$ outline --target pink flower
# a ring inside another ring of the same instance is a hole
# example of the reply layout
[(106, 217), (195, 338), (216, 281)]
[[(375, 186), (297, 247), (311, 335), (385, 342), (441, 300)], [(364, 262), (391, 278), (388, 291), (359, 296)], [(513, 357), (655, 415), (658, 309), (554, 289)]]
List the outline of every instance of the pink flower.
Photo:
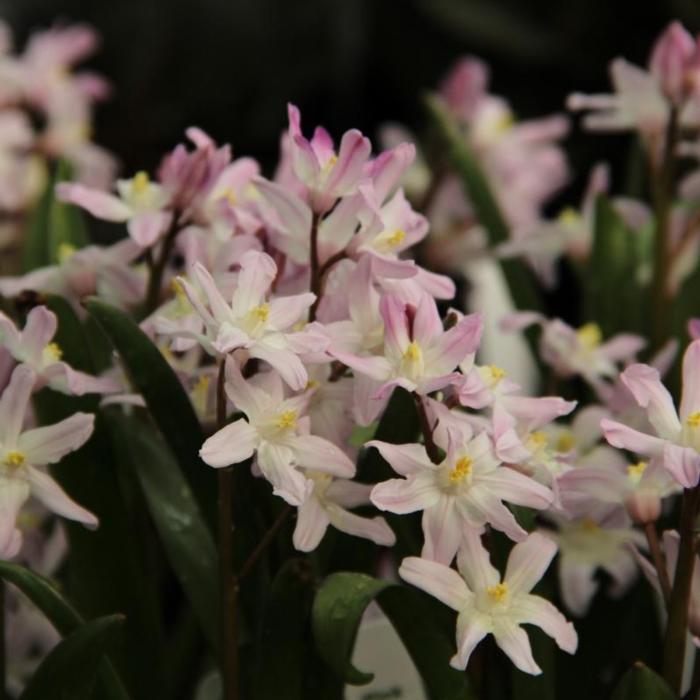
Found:
[(424, 446), (419, 444), (396, 445), (374, 440), (366, 444), (376, 448), (397, 473), (403, 477), (378, 484), (372, 491), (371, 500), (379, 509), (399, 514), (423, 511), (423, 530), (425, 538), (422, 556), (447, 564), (451, 562), (456, 552), (465, 529), (481, 529), (487, 522), (516, 541), (522, 541), (528, 534), (519, 525), (503, 501), (540, 509), (547, 508), (553, 501), (552, 491), (509, 467), (502, 466), (495, 454), (489, 436), (483, 431), (474, 436), (468, 426), (463, 425), (461, 430), (434, 431), (434, 440), (446, 453), (445, 458), (437, 465), (429, 459)]
[(700, 478), (700, 341), (695, 340), (688, 346), (683, 359), (683, 387), (679, 413), (675, 408), (670, 394), (661, 382), (658, 370), (643, 364), (630, 365), (621, 375), (622, 381), (632, 394), (639, 406), (645, 409), (655, 435), (643, 433), (614, 420), (603, 420), (601, 424), (606, 438), (611, 445), (643, 455), (662, 458), (664, 466), (684, 488), (696, 486)]
[(343, 479), (336, 479), (330, 473), (307, 471), (306, 476), (313, 482), (313, 488), (299, 507), (293, 538), (294, 545), (297, 550), (306, 552), (313, 551), (319, 544), (329, 525), (345, 533), (370, 540), (381, 546), (392, 546), (395, 542), (395, 535), (382, 517), (367, 518), (356, 515), (346, 509), (370, 503), (369, 494), (372, 486)]
[(292, 332), (291, 328), (298, 323), (316, 297), (311, 293), (268, 299), (270, 288), (278, 273), (276, 264), (267, 254), (252, 250), (242, 257), (237, 285), (230, 304), (222, 295), (210, 273), (198, 262), (192, 272), (206, 299), (206, 305), (191, 284), (183, 278), (177, 278), (189, 301), (204, 322), (203, 332), (182, 329), (176, 325), (168, 326), (166, 319), (160, 319), (159, 331), (164, 332), (169, 328), (172, 334), (197, 340), (209, 354), (225, 355), (237, 349), (245, 349), (250, 356), (267, 362), (277, 370), (290, 387), (298, 390), (306, 386), (307, 371), (299, 358), (299, 354), (324, 350), (328, 342), (319, 324), (310, 324), (301, 332)]
[(646, 548), (644, 534), (630, 527), (629, 519), (624, 511), (606, 506), (598, 506), (585, 517), (571, 520), (553, 516), (547, 516), (558, 524), (559, 532), (547, 530), (545, 534), (556, 542), (560, 553), (558, 565), (562, 599), (569, 610), (577, 616), (585, 616), (600, 585), (594, 574), (599, 568), (607, 572), (614, 580), (610, 592), (615, 597), (621, 597), (637, 577), (637, 569), (630, 545)]
[(20, 365), (14, 370), (9, 384), (0, 398), (0, 496), (2, 503), (0, 522), (0, 556), (7, 559), (15, 556), (21, 547), (22, 537), (16, 526), (16, 520), (20, 509), (30, 496), (39, 500), (50, 510), (64, 517), (95, 527), (98, 523), (97, 518), (73, 501), (41, 466), (58, 462), (64, 456), (82, 446), (92, 434), (94, 418), (91, 414), (77, 413), (54, 425), (23, 431), (22, 428), (36, 378), (35, 373), (25, 365)]
[(308, 188), (309, 200), (314, 211), (321, 213), (327, 212), (338, 198), (355, 192), (363, 174), (364, 168), (371, 151), (370, 141), (355, 129), (347, 131), (342, 138), (339, 150), (336, 155), (332, 139), (326, 130), (321, 127), (316, 128), (311, 140), (306, 140), (301, 131), (301, 116), (298, 108), (290, 104), (288, 108), (289, 124), (289, 141), (294, 172), (297, 178)]
[(482, 331), (482, 317), (478, 314), (465, 316), (451, 329), (445, 332), (433, 298), (424, 295), (416, 308), (387, 295), (380, 300), (380, 310), (385, 326), (383, 355), (363, 357), (332, 347), (328, 352), (356, 371), (382, 383), (376, 397), (386, 396), (395, 386), (401, 386), (410, 391), (426, 394), (444, 387), (456, 379), (455, 369), (468, 354), (476, 351)]
[(572, 624), (547, 600), (530, 592), (544, 574), (556, 552), (556, 544), (536, 532), (511, 550), (503, 579), (490, 562), (488, 554), (476, 534), (471, 533), (465, 539), (458, 558), (458, 572), (440, 563), (414, 557), (405, 558), (399, 570), (401, 578), (433, 596), (457, 612), (457, 652), (449, 664), (455, 668), (464, 670), (475, 647), (487, 634), (492, 634), (496, 643), (519, 669), (536, 676), (542, 672), (534, 659), (527, 634), (521, 627), (525, 624), (534, 624), (553, 639), (562, 650), (573, 655), (578, 645), (578, 638)]
[(44, 306), (37, 306), (29, 312), (25, 326), (21, 332), (17, 329), (12, 320), (0, 312), (0, 344), (7, 349), (15, 360), (31, 368), (36, 374), (37, 389), (46, 385), (57, 391), (68, 394), (81, 395), (88, 393), (106, 393), (118, 391), (120, 387), (118, 383), (106, 378), (97, 378), (74, 369), (61, 359), (62, 351), (58, 344), (52, 341), (57, 329), (57, 316)]
[(36, 269), (20, 277), (0, 277), (0, 293), (7, 296), (16, 296), (27, 290), (59, 294), (72, 302), (77, 311), (81, 311), (80, 302), (84, 297), (96, 294), (108, 302), (120, 307), (131, 306), (143, 300), (145, 289), (144, 278), (129, 265), (144, 251), (132, 239), (125, 239), (107, 247), (91, 245), (79, 250), (65, 243), (58, 251), (59, 263)]
[(200, 452), (203, 461), (213, 467), (223, 467), (242, 462), (255, 455), (257, 465), (265, 478), (274, 486), (274, 493), (293, 505), (299, 505), (306, 500), (313, 488), (313, 484), (299, 468), (322, 472), (345, 478), (353, 477), (356, 467), (340, 449), (325, 439), (309, 434), (309, 419), (304, 415), (308, 399), (305, 395), (285, 398), (282, 384), (275, 371), (255, 376), (257, 382), (245, 380), (234, 361), (227, 361), (226, 393), (238, 410), (245, 414), (247, 420), (241, 418), (226, 426), (205, 441)]
[(56, 188), (57, 198), (84, 208), (97, 218), (117, 222), (126, 222), (129, 235), (139, 246), (150, 247), (165, 233), (172, 221), (172, 212), (167, 210), (170, 200), (170, 196), (161, 185), (151, 182), (147, 173), (142, 171), (129, 180), (117, 180), (117, 196), (76, 183), (59, 183)]
[(696, 92), (700, 86), (697, 81), (700, 76), (700, 58), (696, 41), (678, 21), (673, 21), (665, 30), (657, 40), (652, 50), (649, 62), (650, 71), (656, 79), (665, 95), (674, 105), (681, 106), (692, 92)]

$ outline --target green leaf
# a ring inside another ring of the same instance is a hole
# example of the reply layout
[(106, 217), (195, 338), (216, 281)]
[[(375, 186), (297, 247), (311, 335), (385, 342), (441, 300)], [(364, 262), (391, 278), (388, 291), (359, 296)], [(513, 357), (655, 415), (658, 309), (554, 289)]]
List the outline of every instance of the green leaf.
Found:
[(218, 630), (219, 611), (218, 598), (218, 557), (215, 544), (180, 467), (167, 447), (149, 424), (116, 412), (110, 412), (108, 417), (114, 433), (118, 464), (135, 475), (142, 488), (148, 507), (170, 563), (185, 593), (190, 601), (205, 636), (214, 650), (218, 648), (219, 641)]
[(632, 668), (626, 672), (616, 687), (610, 700), (677, 700), (677, 697), (668, 685), (665, 680), (641, 662), (636, 662)]
[[(20, 565), (0, 560), (0, 578), (13, 585), (21, 591), (46, 617), (50, 621), (60, 634), (64, 636), (69, 634), (82, 626), (84, 621), (80, 614), (60, 594), (49, 580)], [(112, 665), (108, 660), (104, 660), (101, 665), (98, 682), (101, 696), (107, 700), (128, 700), (128, 695)]]
[(372, 674), (360, 671), (352, 665), (351, 658), (361, 618), (370, 602), (376, 599), (396, 630), (423, 679), (430, 700), (469, 700), (472, 696), (465, 674), (450, 668), (449, 661), (454, 652), (453, 632), (441, 623), (446, 620), (438, 603), (417, 591), (386, 581), (378, 580), (364, 574), (340, 572), (327, 577), (316, 594), (312, 611), (312, 622), (316, 646), (320, 656), (333, 670), (351, 684), (365, 684), (372, 680)]
[(49, 698), (56, 700), (88, 700), (93, 697), (93, 691), (96, 687), (101, 660), (116, 636), (124, 620), (123, 615), (113, 615), (96, 619), (86, 623), (71, 633), (56, 646), (44, 660), (33, 675), (19, 700), (45, 700)]
[[(48, 260), (50, 264), (58, 263), (67, 254), (88, 244), (89, 240), (82, 212), (77, 206), (59, 201), (56, 197), (52, 195), (48, 209), (48, 235), (47, 244)], [(58, 161), (52, 185), (52, 191), (58, 183), (72, 179), (71, 167), (64, 161)]]
[(646, 327), (648, 282), (651, 271), (651, 228), (634, 231), (628, 227), (607, 198), (600, 196), (596, 202), (594, 222), (594, 236), (592, 252), (585, 272), (586, 310), (587, 319), (594, 320), (599, 324), (604, 336), (609, 337), (621, 331), (645, 333)]
[(303, 559), (290, 559), (282, 566), (271, 586), (261, 641), (259, 665), (251, 675), (255, 690), (253, 696), (258, 700), (303, 700), (302, 686), (304, 666), (306, 624), (312, 597), (312, 576), (308, 565)]
[[(431, 120), (445, 149), (449, 163), (461, 179), (465, 192), (473, 206), (479, 221), (487, 231), (491, 246), (496, 246), (510, 239), (508, 226), (487, 179), (458, 126), (437, 97), (429, 94), (426, 98), (426, 103)], [(513, 301), (520, 310), (539, 310), (542, 306), (542, 300), (535, 286), (533, 276), (522, 261), (518, 259), (500, 260), (508, 284)]]
[(136, 389), (143, 397), (154, 420), (180, 466), (201, 509), (213, 530), (216, 508), (216, 482), (213, 470), (205, 465), (199, 457), (199, 450), (205, 438), (192, 404), (176, 375), (158, 349), (126, 313), (100, 300), (93, 298), (86, 302), (86, 307), (91, 316), (96, 319), (118, 353)]
[(58, 201), (55, 197), (54, 191), (56, 183), (71, 179), (70, 165), (63, 161), (59, 161), (47, 182), (46, 188), (38, 201), (27, 222), (22, 250), (22, 271), (26, 272), (58, 262), (62, 251), (67, 252), (72, 248), (80, 248), (88, 244), (89, 240), (82, 212), (75, 206)]

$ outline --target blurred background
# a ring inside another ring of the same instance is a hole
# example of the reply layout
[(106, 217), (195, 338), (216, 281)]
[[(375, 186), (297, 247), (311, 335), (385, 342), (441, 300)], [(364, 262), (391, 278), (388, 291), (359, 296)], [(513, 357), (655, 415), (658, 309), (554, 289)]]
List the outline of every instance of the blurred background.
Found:
[[(96, 26), (103, 38), (103, 48), (91, 64), (112, 81), (116, 92), (98, 111), (96, 140), (121, 156), (124, 172), (153, 168), (162, 154), (182, 138), (184, 128), (197, 124), (221, 142), (232, 142), (236, 153), (255, 155), (269, 168), (276, 158), (279, 134), (286, 124), (285, 103), (290, 100), (301, 106), (307, 128), (321, 122), (335, 134), (354, 125), (375, 138), (377, 127), (385, 121), (400, 121), (418, 129), (423, 120), (420, 93), (436, 84), (454, 60), (465, 53), (481, 56), (492, 66), (493, 91), (509, 97), (519, 117), (533, 116), (561, 110), (565, 96), (574, 89), (589, 92), (608, 90), (607, 63), (618, 54), (644, 64), (652, 41), (671, 18), (680, 18), (692, 32), (700, 30), (700, 3), (696, 0), (654, 0), (647, 2), (596, 0), (439, 0), (93, 0), (0, 0), (0, 15), (10, 22), (21, 44), (32, 29), (63, 21), (84, 21)], [(583, 181), (588, 166), (598, 158), (624, 161), (624, 138), (592, 138), (574, 128), (566, 146), (576, 173), (572, 188)]]

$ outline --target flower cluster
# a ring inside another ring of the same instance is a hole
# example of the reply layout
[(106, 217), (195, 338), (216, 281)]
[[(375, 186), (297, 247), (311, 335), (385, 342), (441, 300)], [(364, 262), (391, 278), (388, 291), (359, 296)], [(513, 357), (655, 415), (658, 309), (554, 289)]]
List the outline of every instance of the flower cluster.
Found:
[[(55, 263), (0, 280), (2, 295), (33, 299), (33, 309), (17, 303), (17, 320), (0, 312), (0, 500), (0, 558), (20, 555), (25, 504), (31, 495), (56, 514), (96, 527), (97, 519), (68, 496), (44, 468), (85, 444), (93, 430), (93, 415), (79, 412), (54, 425), (39, 427), (29, 399), (58, 393), (74, 397), (95, 394), (122, 417), (153, 408), (125, 353), (95, 377), (67, 363), (57, 342), (57, 318), (42, 295), (61, 295), (81, 324), (84, 298), (93, 295), (131, 315), (169, 364), (207, 434), (198, 455), (229, 484), (230, 468), (249, 471), (286, 504), (281, 517), (296, 511), (292, 543), (300, 553), (317, 549), (330, 527), (389, 549), (400, 539), (400, 517), (422, 532), (419, 547), (395, 566), (399, 577), (457, 611), (455, 669), (466, 668), (473, 650), (488, 634), (521, 672), (540, 674), (524, 625), (537, 625), (565, 652), (576, 653), (578, 634), (556, 605), (533, 591), (557, 556), (559, 600), (574, 617), (587, 614), (601, 585), (599, 571), (611, 578), (606, 592), (619, 597), (629, 589), (641, 569), (669, 601), (677, 560), (688, 553), (694, 530), (657, 534), (657, 522), (669, 514), (678, 493), (692, 505), (700, 480), (700, 338), (691, 341), (682, 358), (683, 389), (678, 410), (661, 377), (671, 376), (679, 345), (667, 334), (619, 327), (605, 334), (595, 317), (578, 327), (538, 309), (489, 318), (457, 297), (456, 270), (474, 280), (475, 270), (510, 257), (526, 263), (545, 286), (555, 284), (562, 257), (582, 270), (596, 239), (598, 201), (608, 188), (606, 166), (595, 167), (579, 210), (566, 209), (552, 222), (542, 210), (569, 176), (559, 141), (569, 127), (563, 115), (517, 123), (506, 101), (487, 92), (488, 70), (477, 58), (460, 60), (441, 85), (440, 100), (462, 144), (482, 171), (511, 238), (488, 245), (474, 190), (466, 189), (445, 163), (429, 164), (395, 127), (384, 134), (391, 146), (380, 152), (355, 128), (336, 141), (320, 126), (309, 137), (297, 108), (290, 104), (279, 164), (270, 178), (251, 157), (237, 157), (197, 127), (163, 160), (156, 171), (100, 184), (80, 177), (55, 186), (56, 199), (104, 220), (125, 224), (126, 238), (110, 246), (61, 244)], [(618, 59), (612, 66), (616, 95), (571, 96), (569, 108), (597, 110), (583, 122), (594, 130), (634, 129), (642, 136), (661, 187), (674, 172), (664, 159), (700, 154), (697, 144), (682, 139), (697, 135), (698, 43), (675, 23), (657, 40), (646, 72)], [(53, 30), (31, 41), (21, 59), (1, 56), (0, 71), (19, 76), (4, 99), (14, 120), (28, 104), (49, 114), (42, 148), (83, 162), (69, 132), (85, 124), (92, 100), (105, 92), (100, 80), (57, 70), (75, 63), (95, 41), (86, 29)], [(610, 209), (638, 255), (651, 226), (667, 233), (671, 244), (633, 269), (633, 283), (662, 310), (694, 270), (697, 253), (697, 172), (692, 172), (654, 208), (626, 199), (612, 200)], [(536, 393), (540, 370), (523, 379), (499, 365), (484, 338), (486, 323), (497, 324), (506, 348), (528, 330), (549, 389)], [(399, 443), (378, 438), (391, 406), (406, 403), (406, 438)], [(362, 467), (374, 459), (386, 469), (380, 478)], [(59, 105), (69, 96), (76, 113), (63, 114)], [(691, 613), (688, 628), (700, 637), (698, 616)], [(496, 568), (498, 553), (509, 552), (503, 573)], [(234, 525), (220, 522), (222, 542)], [(692, 610), (700, 604), (693, 587)], [(700, 335), (694, 319), (689, 335)]]

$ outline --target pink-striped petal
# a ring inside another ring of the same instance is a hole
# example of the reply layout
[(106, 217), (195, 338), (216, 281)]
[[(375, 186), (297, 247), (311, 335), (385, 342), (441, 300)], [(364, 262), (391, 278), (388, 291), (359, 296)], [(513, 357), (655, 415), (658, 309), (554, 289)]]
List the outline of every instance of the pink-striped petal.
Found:
[(246, 420), (240, 419), (221, 429), (205, 441), (199, 453), (203, 461), (211, 467), (225, 467), (239, 463), (251, 457), (259, 443), (259, 437), (257, 432)]
[(314, 551), (322, 539), (330, 522), (327, 512), (321, 505), (317, 498), (312, 495), (299, 506), (297, 513), (297, 520), (293, 535), (293, 542), (294, 546), (298, 551), (309, 552)]
[(344, 478), (352, 478), (355, 473), (355, 466), (345, 453), (329, 441), (314, 435), (300, 435), (289, 441), (289, 446), (293, 451), (297, 465), (312, 470), (321, 471)]
[(18, 441), (18, 449), (25, 453), (27, 462), (33, 465), (43, 465), (55, 463), (67, 454), (80, 448), (89, 438), (93, 432), (94, 418), (93, 414), (77, 413), (68, 418), (53, 425), (32, 429), (21, 434)]
[(430, 473), (424, 472), (410, 476), (406, 479), (393, 479), (377, 484), (373, 489), (370, 496), (372, 503), (381, 510), (399, 514), (404, 514), (419, 511), (431, 507), (437, 503), (441, 495), (441, 491), (435, 483), (434, 476)]
[(32, 495), (46, 506), (51, 511), (61, 516), (81, 523), (91, 528), (96, 528), (99, 520), (90, 512), (72, 500), (48, 474), (32, 467), (28, 467), (26, 472), (28, 481), (31, 487)]
[(120, 199), (113, 195), (75, 183), (59, 183), (56, 187), (56, 194), (58, 199), (81, 207), (97, 218), (110, 221), (121, 222), (128, 220), (132, 215), (132, 210)]
[(426, 469), (434, 469), (424, 446), (420, 444), (407, 444), (397, 445), (381, 441), (373, 440), (366, 443), (365, 447), (374, 447), (379, 451), (382, 456), (398, 474), (405, 476), (420, 472)]
[(557, 551), (557, 546), (552, 540), (536, 532), (529, 535), (526, 540), (515, 545), (509, 554), (504, 580), (508, 585), (509, 589), (518, 593), (529, 593), (545, 573)]
[(399, 576), (405, 581), (429, 594), (454, 610), (460, 611), (470, 603), (473, 597), (465, 582), (458, 573), (449, 567), (439, 563), (416, 557), (408, 557), (403, 559), (402, 563), (399, 569)]
[(442, 563), (449, 566), (452, 562), (458, 550), (462, 536), (461, 527), (461, 518), (455, 505), (454, 497), (443, 494), (436, 504), (424, 510), (422, 518), (422, 525), (424, 536), (424, 542), (421, 557)]
[(662, 455), (666, 442), (660, 438), (652, 436), (642, 433), (614, 420), (608, 419), (601, 419), (601, 426), (604, 435), (609, 444), (615, 447), (629, 450), (636, 453), (651, 456), (658, 456)]

